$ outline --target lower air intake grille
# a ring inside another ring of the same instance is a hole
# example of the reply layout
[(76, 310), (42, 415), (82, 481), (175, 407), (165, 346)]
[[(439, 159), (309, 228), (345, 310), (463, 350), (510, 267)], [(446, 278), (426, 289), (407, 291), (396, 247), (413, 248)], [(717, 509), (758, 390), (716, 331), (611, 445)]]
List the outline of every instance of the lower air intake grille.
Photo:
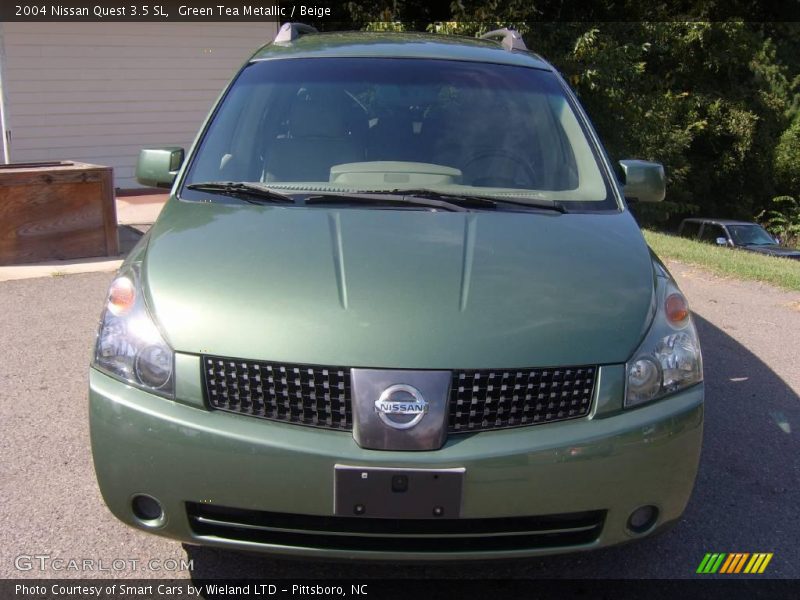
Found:
[[(275, 363), (229, 358), (204, 356), (203, 372), (207, 401), (212, 408), (262, 418), (336, 430), (352, 430), (351, 368)], [(457, 370), (452, 372), (448, 412), (448, 430), (450, 434), (541, 424), (586, 416), (591, 408), (597, 369), (593, 366), (559, 368), (498, 370)]]
[(294, 547), (357, 551), (400, 552), (471, 552), (519, 550), (587, 545), (597, 540), (603, 528), (605, 511), (595, 511), (541, 516), (468, 519), (419, 520), (316, 516), (237, 509), (205, 504), (187, 503), (187, 512), (192, 531), (199, 536), (246, 542)]

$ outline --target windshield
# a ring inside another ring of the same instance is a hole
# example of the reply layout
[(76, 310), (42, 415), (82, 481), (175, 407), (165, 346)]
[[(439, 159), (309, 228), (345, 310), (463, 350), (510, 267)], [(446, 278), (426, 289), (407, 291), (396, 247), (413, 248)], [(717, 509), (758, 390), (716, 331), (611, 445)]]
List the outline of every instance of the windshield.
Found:
[(276, 59), (252, 63), (243, 69), (215, 115), (190, 166), (181, 195), (185, 198), (208, 198), (202, 191), (186, 189), (185, 185), (214, 181), (261, 183), (284, 193), (366, 192), (431, 189), (442, 193), (556, 201), (573, 210), (617, 210), (617, 205), (599, 166), (598, 157), (555, 74), (532, 68), (461, 61), (369, 58)]
[(751, 225), (728, 225), (728, 230), (735, 245), (741, 246), (754, 245), (774, 245), (775, 241), (761, 226), (753, 224)]

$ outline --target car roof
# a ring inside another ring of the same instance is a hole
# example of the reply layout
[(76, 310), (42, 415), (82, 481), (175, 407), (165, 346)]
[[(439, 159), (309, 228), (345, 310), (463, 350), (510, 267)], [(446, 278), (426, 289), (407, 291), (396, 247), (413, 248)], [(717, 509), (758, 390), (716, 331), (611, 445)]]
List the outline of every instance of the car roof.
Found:
[(270, 43), (262, 47), (252, 56), (251, 61), (298, 58), (360, 57), (397, 58), (418, 58), (469, 61), (522, 66), (551, 71), (554, 67), (537, 55), (527, 51), (505, 49), (498, 41), (438, 34), (379, 32), (332, 32), (302, 35), (291, 41)]
[(726, 219), (701, 218), (688, 218), (681, 221), (684, 223), (710, 223), (724, 225), (759, 225), (756, 223), (738, 220)]

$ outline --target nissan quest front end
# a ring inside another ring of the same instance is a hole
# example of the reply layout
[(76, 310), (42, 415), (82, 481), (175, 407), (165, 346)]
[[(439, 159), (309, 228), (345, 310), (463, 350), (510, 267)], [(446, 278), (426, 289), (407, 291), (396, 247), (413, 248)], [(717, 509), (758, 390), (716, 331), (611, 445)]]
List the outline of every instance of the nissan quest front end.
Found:
[(285, 555), (355, 559), (483, 559), (588, 550), (648, 536), (680, 518), (693, 488), (701, 449), (703, 414), (702, 358), (688, 303), (665, 268), (649, 250), (624, 200), (657, 201), (664, 198), (664, 171), (657, 163), (622, 161), (618, 179), (583, 109), (556, 70), (505, 29), (476, 40), (417, 34), (317, 33), (292, 23), (248, 61), (221, 96), (188, 155), (178, 148), (143, 149), (137, 169), (140, 182), (171, 187), (171, 196), (157, 221), (125, 261), (109, 289), (90, 373), (90, 424), (96, 475), (106, 504), (119, 519), (133, 527), (188, 543)]

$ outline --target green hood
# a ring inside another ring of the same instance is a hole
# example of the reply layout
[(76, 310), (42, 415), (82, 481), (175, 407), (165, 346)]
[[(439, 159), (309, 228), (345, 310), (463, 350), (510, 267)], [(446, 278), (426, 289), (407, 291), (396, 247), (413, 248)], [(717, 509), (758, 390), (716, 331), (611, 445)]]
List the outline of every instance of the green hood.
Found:
[(182, 352), (310, 364), (394, 368), (496, 368), (621, 363), (630, 357), (644, 334), (651, 308), (654, 276), (650, 253), (630, 213), (580, 214), (489, 212), (461, 213), (364, 209), (295, 208), (186, 202), (171, 199), (152, 231), (143, 267), (149, 307), (174, 349)]

